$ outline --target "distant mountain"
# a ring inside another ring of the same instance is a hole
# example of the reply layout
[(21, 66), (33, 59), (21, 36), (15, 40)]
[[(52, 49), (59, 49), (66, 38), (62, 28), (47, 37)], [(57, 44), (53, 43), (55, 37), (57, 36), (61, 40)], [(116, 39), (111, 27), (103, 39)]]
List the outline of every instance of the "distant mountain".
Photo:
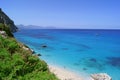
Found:
[(20, 29), (56, 29), (56, 27), (50, 26), (43, 27), (43, 26), (32, 25), (28, 25), (26, 26), (21, 24), (16, 26)]

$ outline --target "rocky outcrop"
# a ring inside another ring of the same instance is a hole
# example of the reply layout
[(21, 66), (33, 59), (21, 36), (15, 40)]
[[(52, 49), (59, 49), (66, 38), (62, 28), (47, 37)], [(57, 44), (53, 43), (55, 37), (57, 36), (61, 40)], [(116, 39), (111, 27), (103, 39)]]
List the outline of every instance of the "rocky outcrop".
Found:
[(11, 32), (16, 32), (18, 29), (15, 25), (13, 21), (3, 12), (1, 8), (0, 9), (0, 23), (2, 23), (6, 25), (8, 25), (8, 27), (10, 27)]
[(92, 74), (92, 76), (91, 74), (92, 80), (112, 80), (112, 78), (106, 73), (100, 73), (96, 74)]
[(23, 45), (22, 48), (25, 50), (29, 51), (33, 54), (36, 52), (32, 49)]
[(0, 35), (5, 38), (7, 38), (7, 35), (5, 31), (0, 31)]

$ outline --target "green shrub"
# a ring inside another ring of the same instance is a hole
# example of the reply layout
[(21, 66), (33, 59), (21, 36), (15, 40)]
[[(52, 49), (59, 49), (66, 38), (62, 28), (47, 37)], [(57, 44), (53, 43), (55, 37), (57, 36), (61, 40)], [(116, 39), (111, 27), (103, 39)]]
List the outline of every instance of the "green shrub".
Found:
[(23, 45), (19, 43), (13, 38), (4, 38), (0, 36), (0, 80), (58, 80), (55, 75), (50, 72), (48, 68), (46, 63), (38, 58), (38, 56), (33, 56), (30, 51), (27, 51), (25, 50), (21, 47), (19, 46)]
[(9, 37), (14, 37), (10, 30), (10, 29), (8, 25), (3, 25), (5, 24), (0, 23), (0, 29), (1, 29), (6, 32)]
[(10, 53), (14, 53), (19, 47), (19, 45), (14, 41), (10, 42), (12, 43), (8, 43), (7, 47), (8, 45), (8, 51), (9, 49)]

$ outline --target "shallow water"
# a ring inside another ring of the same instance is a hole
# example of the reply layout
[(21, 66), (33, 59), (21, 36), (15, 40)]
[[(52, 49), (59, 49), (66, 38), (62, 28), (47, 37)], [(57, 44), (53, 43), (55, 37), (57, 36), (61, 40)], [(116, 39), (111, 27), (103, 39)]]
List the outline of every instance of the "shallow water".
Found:
[[(36, 53), (40, 53), (42, 56), (40, 57), (48, 63), (48, 64), (59, 65), (57, 66), (62, 66), (69, 69), (81, 74), (81, 73), (84, 75), (88, 75), (94, 73), (104, 72), (110, 74), (108, 75), (112, 76), (113, 80), (120, 80), (120, 38), (120, 30), (91, 30), (69, 29), (71, 30), (63, 29), (30, 29), (26, 30), (21, 30), (18, 32), (14, 34), (17, 40), (26, 44), (36, 51)], [(42, 47), (42, 45), (46, 45), (48, 47)]]

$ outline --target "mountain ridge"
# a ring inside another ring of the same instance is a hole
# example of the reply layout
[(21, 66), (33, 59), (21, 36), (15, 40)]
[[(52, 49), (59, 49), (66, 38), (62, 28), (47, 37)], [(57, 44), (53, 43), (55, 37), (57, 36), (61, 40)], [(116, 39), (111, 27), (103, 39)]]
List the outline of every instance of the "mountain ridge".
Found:
[(15, 25), (20, 29), (56, 29), (56, 27), (52, 26), (44, 26), (32, 25), (25, 25), (21, 24), (19, 25)]

